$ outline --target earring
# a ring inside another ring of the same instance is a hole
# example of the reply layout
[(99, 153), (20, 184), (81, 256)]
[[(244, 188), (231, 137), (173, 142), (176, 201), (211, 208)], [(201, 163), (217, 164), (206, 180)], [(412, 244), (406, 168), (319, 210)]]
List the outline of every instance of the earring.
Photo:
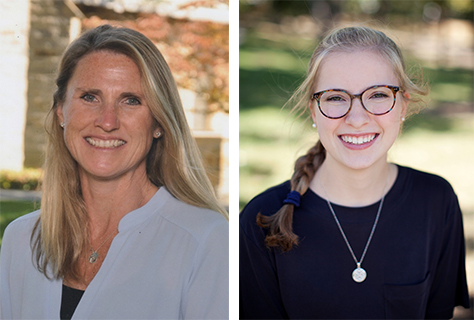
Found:
[(314, 128), (316, 128), (317, 127), (315, 123), (313, 123), (312, 126)]
[(154, 134), (156, 138), (159, 138), (161, 136), (161, 132), (159, 131)]
[(60, 125), (63, 129), (65, 126), (65, 122), (61, 122)]
[(402, 117), (401, 120), (403, 123), (405, 121), (405, 117)]

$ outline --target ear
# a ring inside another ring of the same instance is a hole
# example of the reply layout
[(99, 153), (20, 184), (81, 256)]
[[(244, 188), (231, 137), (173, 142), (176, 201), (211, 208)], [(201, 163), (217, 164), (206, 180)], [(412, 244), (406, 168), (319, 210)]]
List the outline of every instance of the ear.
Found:
[(161, 137), (163, 134), (163, 130), (159, 124), (157, 122), (155, 126), (154, 125), (153, 133), (153, 137), (157, 139)]
[(56, 108), (56, 111), (55, 111), (59, 119), (59, 122), (62, 123), (64, 122), (64, 119), (63, 108), (62, 104), (58, 104)]

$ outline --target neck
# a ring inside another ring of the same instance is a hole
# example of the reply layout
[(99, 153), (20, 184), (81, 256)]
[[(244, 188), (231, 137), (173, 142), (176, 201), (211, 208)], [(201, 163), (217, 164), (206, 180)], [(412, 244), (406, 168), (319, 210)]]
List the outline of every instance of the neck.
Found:
[(145, 173), (140, 175), (134, 175), (115, 180), (107, 180), (95, 179), (81, 174), (81, 187), (84, 200), (89, 217), (89, 226), (92, 238), (99, 237), (104, 234), (116, 230), (121, 219), (128, 213), (146, 204), (156, 192), (158, 188), (150, 182)]
[(360, 169), (349, 168), (327, 158), (315, 175), (310, 184), (310, 188), (321, 197), (326, 198), (332, 202), (340, 205), (356, 207), (359, 206), (366, 206), (374, 203), (380, 200), (383, 195), (388, 191), (395, 181), (397, 174), (397, 167), (387, 162), (386, 159), (382, 159), (368, 168)]

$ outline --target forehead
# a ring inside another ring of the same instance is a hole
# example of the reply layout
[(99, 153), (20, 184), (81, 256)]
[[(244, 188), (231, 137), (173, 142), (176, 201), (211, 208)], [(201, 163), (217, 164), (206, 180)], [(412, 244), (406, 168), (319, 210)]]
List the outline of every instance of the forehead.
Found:
[(126, 55), (105, 50), (90, 53), (86, 55), (78, 61), (71, 79), (71, 82), (86, 82), (90, 85), (101, 85), (120, 84), (118, 83), (140, 86), (141, 78), (139, 69), (135, 62)]
[(318, 74), (316, 85), (315, 92), (330, 89), (344, 89), (354, 94), (359, 93), (369, 87), (376, 85), (399, 85), (398, 79), (391, 65), (378, 53), (371, 51), (358, 51), (354, 52), (340, 52), (330, 53), (322, 62)]

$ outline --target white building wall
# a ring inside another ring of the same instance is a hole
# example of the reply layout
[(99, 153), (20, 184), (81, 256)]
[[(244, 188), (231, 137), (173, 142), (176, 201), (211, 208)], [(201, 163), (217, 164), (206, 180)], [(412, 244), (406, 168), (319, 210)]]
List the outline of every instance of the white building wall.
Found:
[(27, 86), (28, 54), (29, 22), (29, 0), (0, 0), (0, 11), (2, 14), (0, 21), (0, 169), (20, 170), (23, 168), (24, 156), (24, 135), (26, 116), (27, 100), (26, 96)]

